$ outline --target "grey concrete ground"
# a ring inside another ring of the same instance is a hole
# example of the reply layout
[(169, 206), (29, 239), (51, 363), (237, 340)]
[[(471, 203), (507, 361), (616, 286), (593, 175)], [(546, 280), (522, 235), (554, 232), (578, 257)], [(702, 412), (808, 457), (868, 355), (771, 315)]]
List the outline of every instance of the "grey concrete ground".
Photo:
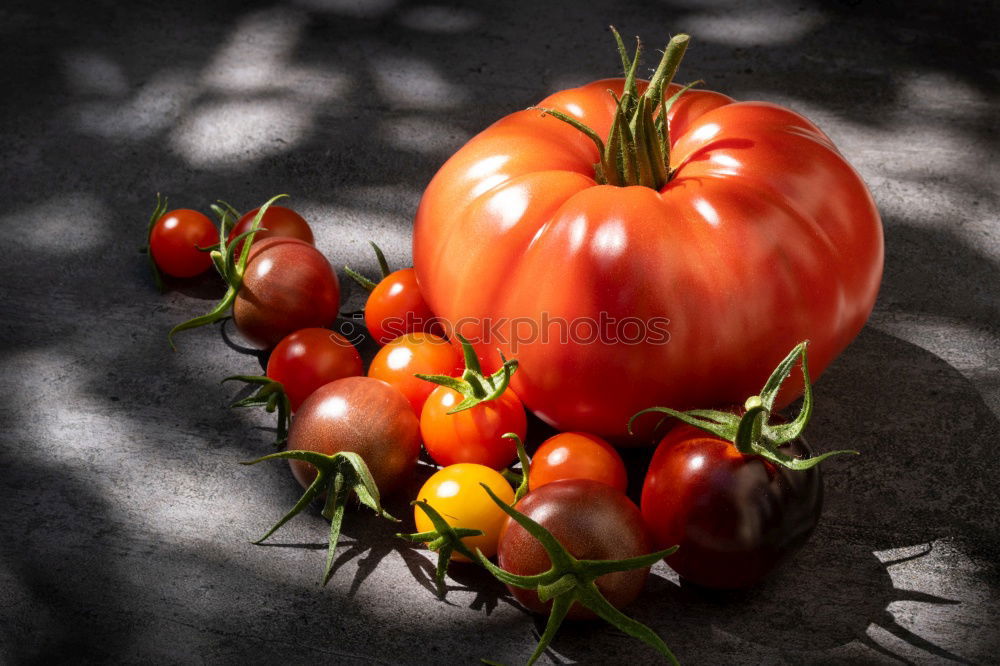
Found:
[[(827, 505), (821, 527), (796, 559), (755, 590), (737, 594), (707, 593), (680, 583), (660, 564), (633, 613), (661, 633), (684, 663), (997, 663), (999, 602), (1000, 248), (997, 149), (998, 5), (991, 2), (575, 2), (407, 3), (390, 0), (304, 0), (289, 3), (135, 2), (44, 3), (9, 0), (0, 9), (0, 133), (2, 261), (0, 265), (0, 366), (5, 388), (0, 406), (0, 662), (100, 661), (158, 663), (192, 662), (475, 663), (480, 656), (517, 664), (529, 656), (539, 628), (497, 584), (477, 571), (456, 571), (446, 602), (429, 591), (430, 556), (393, 539), (394, 528), (358, 512), (348, 518), (335, 578), (319, 588), (326, 524), (314, 510), (290, 523), (267, 548), (248, 543), (296, 500), (298, 488), (283, 465), (243, 468), (234, 463), (268, 451), (267, 418), (225, 409), (239, 389), (217, 384), (220, 377), (259, 369), (257, 359), (225, 344), (217, 327), (184, 334), (176, 354), (165, 345), (169, 326), (209, 307), (218, 290), (209, 278), (156, 294), (137, 250), (155, 191), (164, 191), (175, 205), (202, 208), (218, 197), (247, 208), (281, 191), (314, 223), (319, 245), (335, 264), (374, 270), (365, 242), (376, 237), (397, 267), (409, 262), (410, 223), (421, 191), (441, 162), (477, 130), (557, 89), (617, 72), (607, 24), (656, 46), (683, 29), (695, 37), (681, 74), (739, 98), (777, 100), (805, 113), (827, 131), (868, 181), (885, 219), (887, 258), (883, 290), (869, 325), (817, 385), (818, 411), (810, 435), (817, 448), (859, 448), (863, 457), (827, 465)], [(603, 625), (566, 627), (543, 662), (651, 663), (656, 656), (641, 644)]]

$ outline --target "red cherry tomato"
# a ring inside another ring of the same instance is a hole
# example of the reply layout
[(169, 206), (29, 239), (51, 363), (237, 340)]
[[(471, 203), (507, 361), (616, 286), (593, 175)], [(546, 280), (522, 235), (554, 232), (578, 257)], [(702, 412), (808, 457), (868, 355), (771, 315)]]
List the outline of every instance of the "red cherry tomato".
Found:
[(218, 232), (209, 218), (200, 212), (189, 209), (178, 209), (165, 213), (155, 224), (149, 238), (150, 251), (157, 267), (164, 273), (179, 278), (192, 277), (209, 269), (213, 265), (209, 252), (199, 251), (198, 247), (209, 248), (218, 244)]
[(441, 333), (441, 329), (420, 291), (413, 268), (394, 271), (380, 281), (370, 294), (364, 309), (365, 323), (370, 334), (378, 343), (383, 345), (404, 334), (415, 332)]
[(297, 411), (302, 402), (318, 388), (328, 383), (345, 377), (361, 375), (363, 371), (361, 358), (356, 348), (343, 336), (336, 332), (321, 328), (307, 328), (295, 332), (285, 337), (275, 346), (268, 359), (266, 375), (270, 378), (281, 383), (293, 412)]
[(301, 329), (326, 326), (334, 322), (338, 314), (340, 295), (339, 283), (336, 274), (323, 254), (303, 241), (290, 238), (269, 238), (252, 245), (241, 286), (232, 307), (234, 323), (243, 335), (255, 346), (265, 349), (276, 344), (287, 335)]
[[(650, 542), (638, 508), (620, 492), (605, 484), (587, 479), (568, 479), (552, 482), (524, 496), (515, 508), (547, 529), (575, 558), (593, 560), (614, 560), (635, 557), (651, 552)], [(501, 533), (498, 550), (498, 563), (501, 568), (518, 575), (530, 576), (546, 572), (551, 566), (551, 561), (539, 541), (512, 519), (508, 519)], [(596, 586), (612, 605), (619, 609), (635, 599), (641, 591), (650, 570), (645, 568), (607, 574), (596, 579)], [(521, 604), (536, 612), (546, 613), (552, 602), (541, 602), (536, 591), (509, 586), (510, 590)], [(567, 617), (578, 619), (594, 618), (593, 612), (574, 602)]]
[[(784, 558), (804, 543), (818, 522), (822, 500), (822, 488), (818, 466), (795, 472), (758, 456), (741, 454), (731, 443), (688, 425), (680, 425), (671, 430), (655, 451), (643, 487), (641, 503), (643, 516), (657, 547), (680, 546), (676, 553), (666, 558), (666, 562), (682, 577), (696, 584), (716, 588), (739, 588), (752, 585)], [(787, 455), (808, 458), (808, 450), (799, 439), (779, 448)]]
[[(270, 205), (264, 215), (259, 226), (263, 231), (257, 232), (254, 236), (254, 243), (273, 237), (286, 237), (299, 239), (311, 245), (314, 244), (314, 236), (308, 224), (298, 213), (291, 209), (277, 205)], [(232, 243), (237, 236), (250, 230), (254, 219), (260, 207), (258, 207), (244, 214), (237, 222), (229, 233), (228, 242)], [(238, 254), (242, 248), (242, 244), (234, 250)]]
[(447, 414), (461, 403), (464, 398), (457, 392), (442, 385), (433, 390), (423, 406), (420, 419), (420, 428), (425, 448), (433, 460), (443, 466), (464, 462), (476, 463), (500, 470), (516, 458), (516, 445), (512, 440), (503, 438), (504, 433), (513, 432), (525, 439), (527, 424), (524, 408), (518, 397), (508, 388), (498, 398), (483, 402), (469, 409), (453, 414)]
[[(349, 377), (323, 385), (303, 402), (292, 422), (287, 445), (289, 450), (308, 450), (330, 455), (340, 452), (354, 452), (361, 456), (368, 467), (381, 494), (388, 494), (401, 489), (414, 470), (420, 447), (418, 420), (404, 397), (385, 382), (367, 377)], [(290, 460), (293, 473), (303, 487), (308, 487), (315, 478), (315, 467), (302, 461)]]
[(548, 439), (540, 445), (531, 460), (529, 475), (529, 489), (533, 491), (546, 484), (560, 479), (589, 479), (606, 484), (624, 493), (627, 486), (627, 476), (624, 462), (616, 450), (606, 441), (596, 436), (585, 433), (570, 432), (558, 434)]
[(410, 402), (416, 414), (420, 414), (426, 399), (436, 387), (433, 383), (414, 377), (415, 373), (435, 375), (454, 375), (461, 369), (461, 356), (447, 340), (431, 333), (423, 332), (414, 332), (399, 337), (385, 345), (376, 355), (372, 361), (368, 371), (368, 376), (383, 380), (400, 390)]

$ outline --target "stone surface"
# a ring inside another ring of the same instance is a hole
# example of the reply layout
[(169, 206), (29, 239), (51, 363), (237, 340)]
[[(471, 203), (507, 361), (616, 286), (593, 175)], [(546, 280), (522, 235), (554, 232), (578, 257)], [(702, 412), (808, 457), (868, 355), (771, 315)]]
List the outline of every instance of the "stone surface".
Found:
[[(632, 612), (662, 635), (684, 663), (984, 663), (996, 660), (1000, 601), (997, 444), (1000, 439), (1000, 175), (997, 167), (998, 5), (988, 2), (566, 2), (433, 4), (370, 0), (306, 0), (285, 4), (222, 2), (42, 3), (9, 0), (0, 11), (3, 260), (0, 264), (0, 366), (7, 390), (0, 404), (0, 661), (445, 663), (524, 662), (540, 627), (482, 572), (456, 569), (446, 602), (430, 592), (431, 557), (394, 539), (395, 528), (359, 511), (348, 516), (334, 580), (320, 588), (326, 522), (313, 510), (289, 523), (266, 548), (249, 544), (296, 499), (298, 488), (282, 465), (242, 467), (234, 463), (269, 451), (265, 416), (225, 409), (239, 389), (217, 384), (223, 376), (257, 371), (258, 359), (224, 343), (218, 327), (182, 334), (175, 354), (164, 343), (168, 327), (209, 307), (218, 290), (209, 278), (156, 294), (138, 249), (157, 190), (179, 206), (203, 208), (219, 197), (246, 209), (281, 191), (314, 223), (319, 245), (335, 264), (376, 269), (365, 241), (378, 238), (394, 266), (408, 263), (410, 223), (422, 189), (442, 161), (478, 129), (554, 90), (617, 73), (607, 24), (654, 47), (682, 29), (695, 36), (681, 75), (737, 97), (773, 100), (802, 111), (826, 130), (869, 183), (884, 217), (887, 247), (884, 286), (869, 326), (817, 384), (818, 410), (809, 434), (818, 448), (859, 448), (863, 457), (828, 464), (824, 521), (801, 554), (758, 588), (741, 594), (708, 593), (683, 584), (660, 564)], [(642, 644), (600, 624), (564, 628), (543, 663), (650, 663), (656, 656)], [(389, 504), (405, 516), (405, 497)], [(354, 289), (347, 308), (363, 303)]]

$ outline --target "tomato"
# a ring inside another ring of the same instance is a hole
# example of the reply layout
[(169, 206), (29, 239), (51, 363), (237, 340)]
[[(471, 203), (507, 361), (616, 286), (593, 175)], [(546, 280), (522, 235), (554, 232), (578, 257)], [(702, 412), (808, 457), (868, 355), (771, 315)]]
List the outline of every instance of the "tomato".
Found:
[[(256, 243), (267, 238), (276, 237), (285, 237), (296, 238), (312, 245), (314, 241), (313, 233), (307, 222), (296, 212), (289, 208), (271, 204), (265, 212), (259, 225), (262, 230), (255, 234), (253, 242)], [(256, 215), (260, 208), (258, 207), (242, 215), (229, 233), (228, 242), (232, 243), (238, 236), (250, 230)], [(242, 248), (242, 242), (237, 249), (237, 254)]]
[(571, 432), (557, 434), (543, 442), (532, 457), (528, 479), (529, 489), (533, 491), (546, 484), (560, 479), (589, 479), (606, 484), (624, 493), (627, 486), (627, 476), (624, 462), (616, 450), (604, 440), (596, 436), (584, 433)]
[[(680, 545), (677, 551), (665, 560), (682, 577), (694, 583), (713, 588), (737, 588), (751, 585), (804, 543), (818, 522), (823, 496), (818, 464), (827, 458), (856, 451), (831, 451), (813, 457), (800, 437), (814, 411), (806, 341), (795, 346), (774, 369), (758, 395), (749, 397), (737, 414), (706, 409), (681, 412), (660, 406), (643, 411), (664, 413), (683, 422), (664, 437), (653, 455), (644, 483), (641, 501), (643, 517), (656, 543)], [(802, 409), (793, 421), (770, 423), (775, 401), (795, 362), (801, 358)]]
[(338, 279), (330, 264), (320, 251), (303, 241), (290, 238), (269, 238), (252, 245), (240, 288), (233, 303), (232, 310), (234, 323), (248, 341), (260, 348), (267, 348), (276, 344), (287, 335), (300, 329), (326, 326), (333, 323), (338, 315), (340, 292)]
[[(883, 267), (883, 235), (878, 211), (864, 183), (827, 136), (803, 116), (774, 104), (736, 101), (719, 92), (692, 90), (683, 93), (666, 114), (669, 132), (667, 181), (659, 187), (600, 184), (607, 176), (595, 141), (552, 114), (535, 109), (515, 112), (479, 133), (446, 162), (425, 190), (415, 217), (413, 256), (417, 279), (430, 308), (444, 320), (470, 322), (461, 329), (485, 358), (498, 348), (524, 365), (511, 384), (526, 406), (558, 430), (579, 430), (613, 438), (625, 437), (624, 424), (633, 413), (655, 403), (679, 408), (737, 403), (757, 387), (787, 348), (806, 337), (812, 341), (817, 375), (859, 333), (875, 302)], [(555, 93), (538, 104), (591, 127), (599, 139), (609, 136), (617, 106), (611, 94), (625, 91), (624, 79), (607, 79)], [(776, 406), (788, 404), (802, 389), (792, 381)], [(664, 97), (681, 90), (671, 83)]]
[(361, 358), (356, 348), (343, 336), (336, 332), (321, 328), (307, 328), (295, 332), (282, 339), (275, 347), (268, 358), (266, 374), (271, 379), (281, 383), (285, 394), (289, 398), (291, 411), (297, 411), (302, 402), (317, 389), (325, 384), (345, 377), (361, 375), (363, 371)]
[[(638, 508), (620, 492), (605, 484), (587, 479), (565, 479), (547, 484), (528, 494), (515, 505), (516, 509), (546, 528), (569, 553), (578, 559), (595, 560), (615, 560), (641, 556), (651, 552), (651, 543)], [(498, 550), (498, 564), (503, 569), (519, 576), (531, 576), (547, 571), (551, 566), (551, 561), (541, 543), (519, 524), (509, 518), (501, 532)], [(621, 608), (633, 601), (641, 591), (649, 571), (648, 567), (607, 574), (596, 579), (596, 587), (614, 607)], [(510, 585), (510, 590), (521, 604), (534, 612), (546, 613), (551, 602), (542, 603), (534, 591)], [(578, 619), (595, 617), (593, 612), (575, 603), (570, 609), (568, 617)]]
[[(506, 514), (492, 501), (480, 484), (485, 483), (503, 501), (509, 504), (514, 502), (514, 493), (510, 485), (499, 472), (486, 466), (470, 463), (459, 463), (440, 469), (427, 480), (418, 493), (416, 499), (425, 501), (432, 507), (453, 527), (461, 527), (481, 530), (483, 535), (465, 537), (461, 541), (470, 550), (478, 549), (487, 557), (493, 557), (496, 553), (500, 532), (507, 518)], [(432, 521), (421, 508), (415, 507), (414, 514), (417, 532), (429, 532), (435, 530)], [(469, 558), (455, 550), (451, 555), (452, 560), (469, 562)]]
[[(328, 455), (340, 452), (353, 452), (359, 454), (367, 465), (379, 491), (386, 494), (399, 490), (412, 475), (420, 449), (419, 428), (416, 416), (404, 396), (383, 381), (366, 377), (349, 377), (326, 384), (318, 389), (302, 403), (291, 424), (288, 439), (288, 450), (314, 451)], [(294, 476), (305, 488), (315, 479), (315, 469), (311, 464), (298, 460), (289, 460)]]
[(212, 267), (212, 260), (208, 252), (199, 250), (198, 248), (210, 248), (218, 243), (218, 232), (209, 218), (200, 212), (189, 209), (177, 209), (163, 214), (153, 226), (149, 236), (149, 248), (156, 265), (163, 273), (174, 277), (185, 278), (200, 274)]
[[(741, 454), (731, 443), (688, 425), (680, 425), (672, 430), (660, 443), (654, 454), (643, 486), (641, 502), (643, 516), (655, 543), (681, 546), (665, 560), (682, 578), (700, 585), (716, 588), (741, 588), (754, 584), (806, 541), (818, 522), (822, 503), (822, 485), (818, 466), (803, 470), (791, 470), (760, 457)], [(783, 445), (779, 450), (796, 457), (808, 457), (810, 450), (799, 440)]]
[(364, 313), (366, 327), (371, 335), (378, 343), (383, 345), (404, 334), (415, 332), (432, 332), (439, 333), (441, 329), (422, 295), (413, 268), (407, 268), (390, 273), (375, 286), (366, 302)]
[(452, 375), (460, 370), (461, 358), (453, 346), (446, 340), (433, 334), (424, 332), (414, 332), (399, 337), (385, 345), (374, 357), (368, 371), (368, 376), (383, 380), (400, 390), (408, 399), (416, 414), (420, 414), (426, 399), (435, 388), (434, 384), (415, 377), (414, 373)]
[[(459, 334), (456, 339), (461, 343), (466, 368), (460, 376), (417, 374), (417, 378), (440, 385), (427, 397), (420, 414), (420, 429), (426, 451), (440, 465), (445, 466), (465, 462), (477, 463), (496, 469), (503, 468), (517, 456), (517, 438), (524, 440), (527, 425), (524, 407), (517, 396), (508, 386), (518, 367), (518, 360), (501, 358), (502, 365), (491, 375), (484, 375), (478, 358), (470, 342)], [(504, 437), (510, 433), (515, 434), (518, 438)]]
[(461, 394), (445, 386), (439, 386), (430, 393), (421, 411), (420, 428), (424, 446), (431, 458), (439, 465), (446, 466), (462, 462), (472, 462), (499, 470), (511, 463), (516, 456), (516, 444), (510, 439), (503, 438), (504, 433), (513, 432), (523, 439), (526, 435), (527, 423), (524, 407), (516, 395), (509, 388), (497, 398), (480, 404), (470, 409), (450, 414), (464, 399)]
[(428, 332), (440, 335), (443, 329), (424, 299), (412, 268), (408, 268), (390, 272), (388, 263), (380, 247), (375, 242), (370, 242), (379, 263), (382, 279), (377, 283), (345, 266), (347, 274), (370, 293), (364, 309), (365, 325), (374, 340), (383, 345), (402, 335), (414, 332)]

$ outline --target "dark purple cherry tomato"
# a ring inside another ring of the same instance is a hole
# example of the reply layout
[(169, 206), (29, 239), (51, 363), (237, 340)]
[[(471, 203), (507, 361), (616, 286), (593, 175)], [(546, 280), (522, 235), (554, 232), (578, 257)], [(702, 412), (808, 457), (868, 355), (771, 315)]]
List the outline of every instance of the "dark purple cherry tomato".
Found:
[[(529, 493), (518, 502), (515, 508), (543, 526), (577, 559), (614, 560), (640, 556), (651, 552), (651, 543), (638, 508), (621, 492), (604, 483), (587, 479), (564, 479), (550, 482)], [(501, 568), (518, 575), (529, 576), (546, 572), (551, 566), (551, 561), (539, 541), (512, 519), (508, 519), (501, 533), (498, 550), (498, 563)], [(623, 572), (607, 574), (596, 579), (598, 589), (616, 609), (624, 607), (636, 598), (642, 589), (649, 571), (647, 567)], [(547, 613), (551, 602), (541, 603), (535, 590), (508, 586), (519, 602), (534, 612)], [(574, 602), (567, 617), (574, 619), (594, 618), (594, 613)]]
[[(367, 465), (378, 489), (384, 495), (399, 489), (413, 472), (420, 449), (419, 423), (407, 399), (397, 390), (381, 380), (365, 377), (349, 377), (325, 384), (302, 403), (292, 421), (287, 444), (288, 450), (308, 450), (330, 455), (344, 451), (358, 453)], [(310, 463), (290, 459), (293, 474), (305, 488), (315, 479), (315, 469)]]
[(240, 289), (233, 304), (232, 311), (235, 325), (250, 342), (260, 348), (272, 347), (288, 334), (301, 329), (328, 326), (334, 322), (338, 314), (340, 291), (338, 279), (329, 262), (315, 247), (301, 240), (279, 237), (266, 239), (252, 245)]
[[(773, 463), (759, 456), (742, 454), (731, 443), (688, 425), (678, 425), (661, 441), (652, 459), (644, 484), (641, 501), (642, 514), (656, 547), (679, 545), (677, 552), (666, 558), (666, 562), (685, 580), (710, 588), (742, 588), (754, 584), (784, 558), (805, 542), (818, 522), (822, 501), (822, 485), (818, 467), (797, 471)], [(809, 458), (809, 450), (800, 439), (778, 447), (786, 455)]]

